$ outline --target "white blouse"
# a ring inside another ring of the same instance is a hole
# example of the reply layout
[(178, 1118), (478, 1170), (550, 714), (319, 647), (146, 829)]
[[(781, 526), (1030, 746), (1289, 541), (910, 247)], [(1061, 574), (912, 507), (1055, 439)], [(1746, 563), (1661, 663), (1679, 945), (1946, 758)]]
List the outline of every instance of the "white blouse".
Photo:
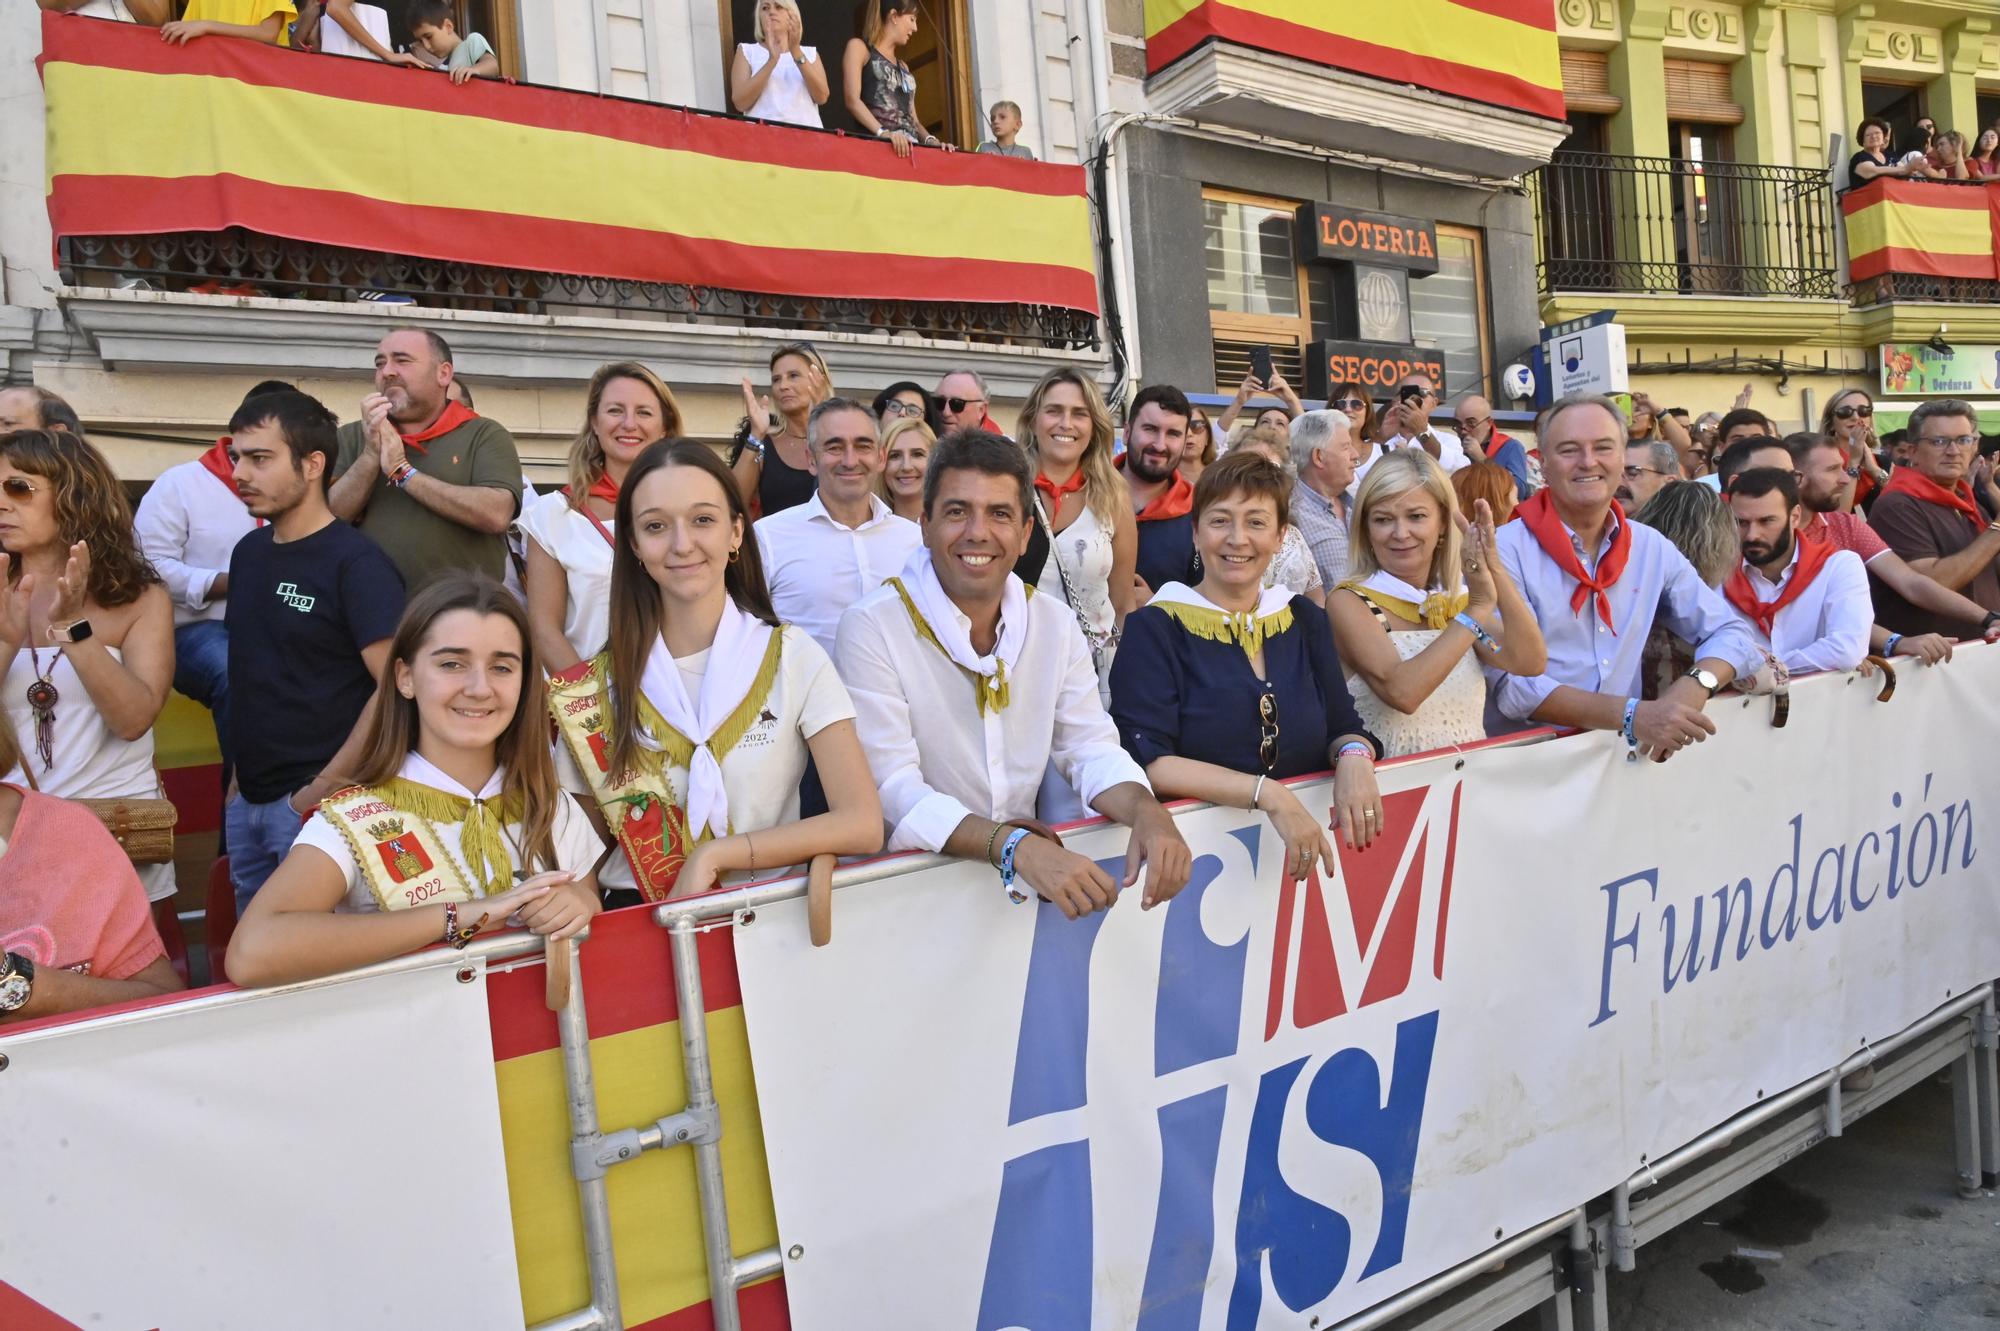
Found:
[(581, 658), (588, 659), (604, 649), (608, 643), (610, 582), (613, 550), (612, 541), (593, 514), (572, 508), (565, 493), (554, 491), (540, 495), (524, 507), (516, 526), (564, 569), (568, 583), (563, 629), (564, 635)]
[[(823, 128), (819, 106), (813, 99), (797, 62), (789, 51), (778, 56), (778, 63), (758, 100), (746, 114), (752, 117), (813, 128)], [(745, 57), (750, 74), (754, 77), (770, 58), (770, 51), (760, 43), (740, 43), (738, 49)], [(800, 51), (808, 63), (818, 63), (818, 53), (813, 46), (801, 46)]]
[[(343, 913), (365, 913), (379, 910), (375, 897), (361, 873), (348, 837), (328, 819), (317, 813), (305, 822), (293, 846), (310, 846), (326, 855), (345, 877), (345, 895), (336, 910)], [(587, 870), (595, 864), (605, 847), (585, 812), (566, 792), (558, 799), (552, 829), (556, 868), (564, 870)], [(496, 799), (502, 791), (502, 773), (497, 770), (477, 795), (413, 751), (407, 756), (399, 774), (402, 778), (469, 799)], [(478, 890), (478, 881), (471, 873), (463, 846), (464, 822), (432, 823), (447, 854), (455, 854), (453, 863), (466, 882)], [(503, 832), (518, 873), (524, 870), (520, 848), (525, 837), (521, 822), (505, 824)]]
[(1307, 539), (1296, 525), (1288, 525), (1279, 551), (1272, 560), (1262, 581), (1264, 588), (1286, 587), (1293, 595), (1304, 595), (1323, 588), (1323, 580)]

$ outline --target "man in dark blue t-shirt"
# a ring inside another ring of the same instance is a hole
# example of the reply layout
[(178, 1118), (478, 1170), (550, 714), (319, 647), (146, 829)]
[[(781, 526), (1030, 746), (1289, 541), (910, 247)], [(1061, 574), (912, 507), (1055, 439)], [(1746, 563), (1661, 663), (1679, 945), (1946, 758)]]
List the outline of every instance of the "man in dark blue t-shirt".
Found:
[(1192, 409), (1185, 395), (1172, 385), (1154, 385), (1140, 390), (1127, 409), (1124, 435), (1125, 451), (1119, 461), (1131, 496), (1137, 524), (1138, 547), (1136, 573), (1145, 586), (1141, 603), (1170, 581), (1193, 585), (1201, 576), (1194, 548), (1192, 511), (1193, 485), (1178, 471)]
[(337, 452), (337, 420), (319, 401), (296, 391), (261, 395), (244, 404), (230, 423), (235, 483), (250, 513), (268, 524), (244, 536), (233, 550), (228, 573), (229, 722), (235, 739), (236, 786), (225, 813), (231, 872), (240, 911), (288, 853), (303, 820), (355, 765), (404, 601), (403, 579), (376, 543), (333, 515), (325, 498), (325, 478)]

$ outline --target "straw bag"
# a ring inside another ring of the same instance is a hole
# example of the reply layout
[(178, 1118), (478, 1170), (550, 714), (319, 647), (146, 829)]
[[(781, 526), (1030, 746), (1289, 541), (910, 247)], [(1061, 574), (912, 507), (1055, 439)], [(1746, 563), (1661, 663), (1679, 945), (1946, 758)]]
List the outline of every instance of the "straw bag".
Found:
[(171, 862), (174, 852), (174, 831), (178, 816), (175, 806), (167, 798), (123, 798), (77, 799), (70, 801), (88, 810), (102, 822), (135, 865), (149, 865)]

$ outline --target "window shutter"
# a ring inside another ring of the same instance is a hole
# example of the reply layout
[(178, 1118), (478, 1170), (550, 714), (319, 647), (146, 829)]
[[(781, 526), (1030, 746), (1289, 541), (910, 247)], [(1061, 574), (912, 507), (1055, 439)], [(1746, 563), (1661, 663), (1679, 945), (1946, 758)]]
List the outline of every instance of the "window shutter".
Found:
[(1732, 125), (1741, 124), (1745, 119), (1743, 111), (1734, 101), (1730, 86), (1730, 65), (1688, 60), (1668, 59), (1663, 62), (1667, 115), (1670, 120)]
[(1564, 49), (1559, 53), (1566, 109), (1573, 112), (1601, 115), (1615, 115), (1623, 108), (1622, 99), (1610, 90), (1606, 52)]

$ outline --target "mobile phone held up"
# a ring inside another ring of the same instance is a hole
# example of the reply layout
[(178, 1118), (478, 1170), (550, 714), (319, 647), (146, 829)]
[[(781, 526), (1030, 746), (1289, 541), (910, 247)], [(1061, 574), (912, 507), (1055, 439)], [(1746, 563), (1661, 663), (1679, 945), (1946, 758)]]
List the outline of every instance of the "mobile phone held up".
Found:
[(1272, 352), (1268, 345), (1259, 345), (1251, 349), (1251, 367), (1252, 373), (1262, 385), (1268, 388), (1274, 376)]
[(1419, 385), (1406, 385), (1398, 393), (1399, 402), (1406, 405), (1415, 402), (1421, 402), (1424, 396), (1424, 391)]

